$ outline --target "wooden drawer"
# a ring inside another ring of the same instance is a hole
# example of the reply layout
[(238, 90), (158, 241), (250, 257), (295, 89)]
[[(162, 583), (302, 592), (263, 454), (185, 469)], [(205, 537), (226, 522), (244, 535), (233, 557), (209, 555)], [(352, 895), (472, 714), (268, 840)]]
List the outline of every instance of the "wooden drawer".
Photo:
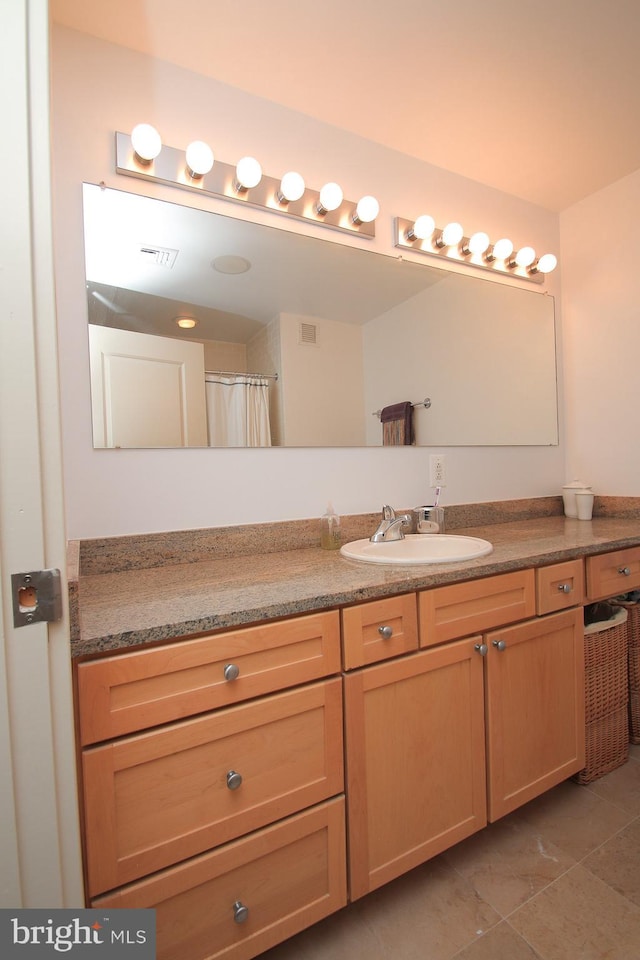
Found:
[(531, 569), (437, 588), (420, 592), (418, 596), (420, 620), (420, 646), (425, 647), (481, 632), (488, 629), (535, 616), (535, 572)]
[(640, 587), (640, 547), (634, 547), (589, 557), (586, 561), (587, 599), (593, 601), (613, 597)]
[[(104, 897), (92, 900), (93, 908), (156, 908), (157, 960), (201, 960), (223, 956), (228, 960), (248, 960), (346, 905), (344, 798), (337, 798), (295, 816)], [(234, 906), (238, 901), (249, 910), (243, 923), (234, 920)]]
[(542, 567), (536, 569), (536, 600), (537, 614), (542, 615), (563, 609), (582, 604), (584, 600), (584, 561), (579, 559)]
[[(199, 853), (343, 791), (342, 718), (341, 678), (336, 678), (232, 707), (108, 744), (86, 749), (82, 756), (86, 836), (86, 854), (89, 891), (92, 896)], [(229, 783), (229, 773), (241, 774), (242, 783), (234, 789)]]
[(418, 649), (417, 605), (415, 592), (370, 602), (347, 608), (342, 611), (343, 637), (343, 652), (344, 666), (347, 670), (366, 665)]
[[(78, 707), (82, 745), (108, 739), (317, 679), (340, 671), (339, 613), (332, 611), (169, 644), (151, 649), (119, 654), (78, 665)], [(236, 679), (225, 679), (226, 665), (235, 665), (239, 671)]]

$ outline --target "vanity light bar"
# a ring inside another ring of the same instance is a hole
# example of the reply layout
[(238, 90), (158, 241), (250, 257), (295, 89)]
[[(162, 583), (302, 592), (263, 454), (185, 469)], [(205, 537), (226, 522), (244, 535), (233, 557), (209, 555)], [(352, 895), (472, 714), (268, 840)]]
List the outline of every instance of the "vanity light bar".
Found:
[[(439, 230), (431, 217), (420, 217), (415, 220), (395, 218), (395, 246), (402, 249), (412, 250), (422, 254), (460, 263), (538, 283), (544, 283), (546, 274), (555, 268), (556, 258), (550, 253), (538, 258), (530, 247), (513, 253), (513, 245), (505, 239), (492, 244), (486, 234), (477, 233), (470, 237), (465, 237), (459, 224), (450, 224)], [(526, 252), (530, 255), (519, 257)]]
[[(187, 163), (187, 151), (163, 145), (154, 157), (148, 158), (137, 153), (131, 135), (116, 132), (116, 173), (161, 183), (253, 206), (370, 238), (375, 236), (375, 217), (378, 211), (377, 202), (371, 197), (363, 197), (357, 204), (343, 199), (336, 184), (324, 185), (337, 188), (333, 193), (340, 202), (329, 210), (320, 200), (321, 193), (306, 187), (302, 179), (293, 178), (290, 174), (285, 182), (264, 175), (257, 161), (252, 158), (243, 158), (256, 174), (249, 187), (239, 178), (237, 166), (222, 163), (207, 153), (207, 163), (211, 158), (211, 166), (203, 173), (195, 172)], [(287, 199), (286, 193), (293, 180), (298, 189), (290, 195), (294, 199)]]

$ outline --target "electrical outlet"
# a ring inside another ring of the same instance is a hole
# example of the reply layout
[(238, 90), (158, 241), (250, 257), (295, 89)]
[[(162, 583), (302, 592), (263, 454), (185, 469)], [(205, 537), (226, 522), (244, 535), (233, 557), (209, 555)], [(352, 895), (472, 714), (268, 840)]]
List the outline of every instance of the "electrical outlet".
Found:
[(435, 487), (442, 487), (446, 486), (446, 481), (445, 454), (431, 454), (429, 462), (430, 466), (430, 486)]

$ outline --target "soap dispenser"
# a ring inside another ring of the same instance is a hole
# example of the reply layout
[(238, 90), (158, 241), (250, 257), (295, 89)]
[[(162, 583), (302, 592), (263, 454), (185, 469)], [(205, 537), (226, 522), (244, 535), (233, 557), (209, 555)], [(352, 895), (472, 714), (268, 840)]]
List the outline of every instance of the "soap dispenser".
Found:
[(320, 544), (323, 549), (330, 550), (338, 549), (341, 545), (341, 539), (340, 518), (335, 512), (331, 503), (330, 503), (325, 514), (321, 517)]

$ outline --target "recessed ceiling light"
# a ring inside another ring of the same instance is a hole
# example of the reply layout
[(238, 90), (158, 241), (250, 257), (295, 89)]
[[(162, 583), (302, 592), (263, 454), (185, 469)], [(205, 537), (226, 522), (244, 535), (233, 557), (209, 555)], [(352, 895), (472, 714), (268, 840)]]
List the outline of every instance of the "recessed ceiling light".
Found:
[(244, 258), (238, 255), (222, 255), (212, 260), (212, 267), (218, 272), (226, 274), (238, 274), (246, 272), (251, 268), (251, 263)]
[(175, 321), (178, 326), (183, 329), (191, 329), (196, 326), (198, 322), (195, 318), (186, 316), (176, 317)]

